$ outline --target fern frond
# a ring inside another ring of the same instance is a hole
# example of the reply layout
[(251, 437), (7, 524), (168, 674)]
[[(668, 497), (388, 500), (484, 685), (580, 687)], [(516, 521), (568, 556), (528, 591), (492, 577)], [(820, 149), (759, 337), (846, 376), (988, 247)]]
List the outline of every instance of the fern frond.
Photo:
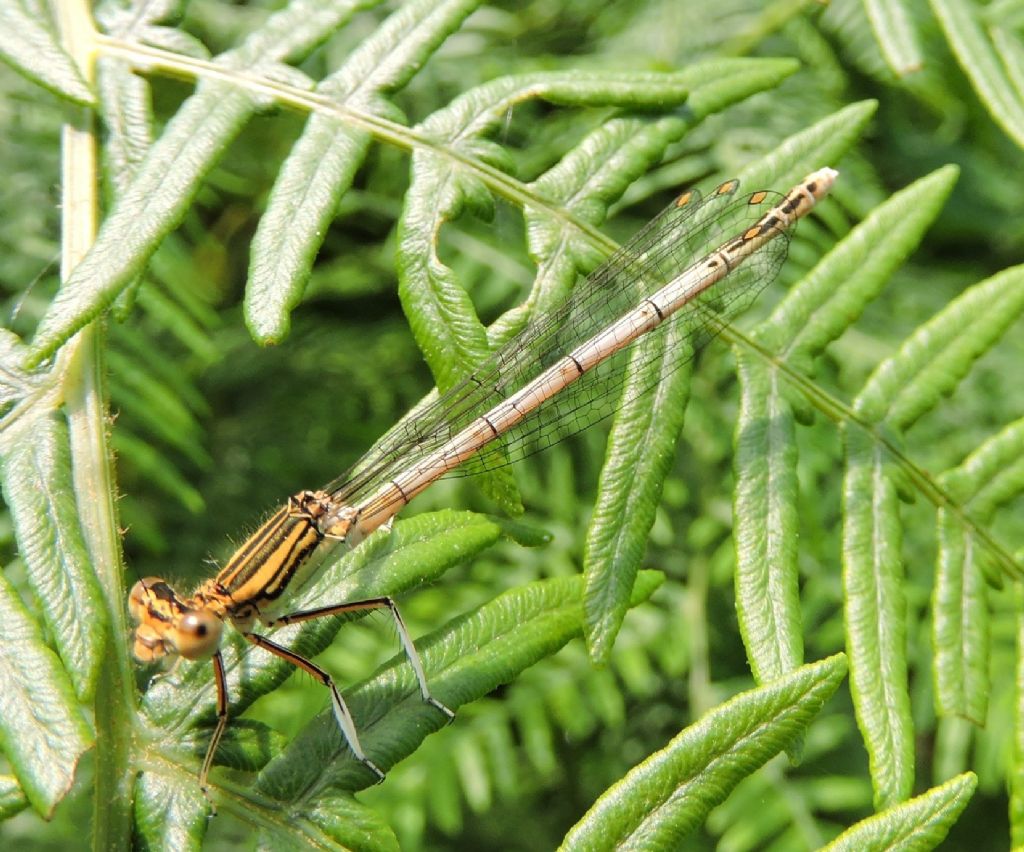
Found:
[(706, 818), (707, 813), (737, 783), (751, 763), (759, 765), (792, 742), (838, 686), (845, 673), (845, 660), (841, 655), (793, 672), (777, 681), (734, 698), (681, 733), (664, 750), (651, 756), (605, 793), (567, 835), (562, 849), (596, 849), (614, 845), (659, 848), (675, 844)]
[(95, 105), (95, 98), (75, 63), (61, 44), (46, 5), (28, 0), (11, 0), (0, 5), (0, 57), (29, 79), (74, 102), (84, 106)]
[(71, 480), (67, 425), (57, 413), (45, 411), (34, 416), (22, 418), (15, 427), (5, 429), (2, 474), (5, 501), (10, 509), (29, 580), (35, 593), (44, 604), (42, 610), (47, 627), (60, 653), (79, 699), (86, 700), (93, 694), (106, 640), (107, 626), (101, 591), (96, 581), (82, 534)]
[(1003, 34), (995, 41), (988, 37), (974, 8), (963, 0), (931, 0), (931, 6), (963, 70), (967, 74), (980, 98), (994, 120), (1018, 146), (1024, 146), (1024, 101), (1019, 90), (1021, 53), (1019, 43), (1015, 44)]
[[(343, 619), (285, 627), (278, 637), (343, 681), (367, 752), (392, 771), (386, 786), (355, 796), (371, 780), (322, 709), (324, 690), (236, 639), (225, 643), (231, 721), (210, 780), (224, 819), (238, 818), (262, 845), (397, 849), (435, 845), (515, 848), (564, 847), (685, 843), (700, 828), (735, 849), (780, 846), (835, 844), (934, 846), (954, 824), (977, 831), (970, 796), (1008, 808), (1012, 837), (1024, 836), (1023, 751), (1004, 748), (1024, 725), (1014, 679), (990, 675), (1020, 667), (1016, 603), (991, 588), (1021, 572), (1016, 504), (1024, 481), (1016, 321), (1022, 309), (1018, 175), (1005, 167), (1024, 86), (1015, 4), (916, 3), (768, 3), (535, 4), (505, 12), (467, 0), (292, 0), (274, 14), (195, 3), (182, 21), (172, 1), (100, 4), (98, 26), (64, 26), (82, 7), (60, 3), (61, 36), (32, 0), (0, 1), (0, 53), (25, 79), (0, 68), (0, 198), (6, 202), (0, 283), (19, 332), (39, 321), (30, 347), (11, 331), (0, 333), (0, 547), (4, 545), (1, 746), (12, 777), (0, 777), (0, 818), (30, 807), (59, 828), (22, 817), (43, 843), (74, 821), (74, 801), (93, 804), (94, 846), (201, 846), (209, 824), (194, 774), (216, 719), (208, 664), (183, 663), (138, 694), (127, 648), (119, 526), (137, 573), (192, 574), (225, 533), (276, 495), (323, 480), (393, 424), (433, 380), (443, 390), (559, 302), (617, 246), (613, 237), (640, 223), (665, 189), (727, 172), (751, 188), (780, 188), (829, 162), (844, 173), (831, 199), (795, 233), (781, 285), (767, 292), (759, 321), (720, 331), (732, 351), (710, 346), (691, 376), (670, 344), (658, 352), (658, 391), (621, 408), (606, 446), (598, 428), (483, 482), (493, 505), (536, 511), (546, 526), (439, 507), (481, 502), (459, 482), (438, 483), (396, 527), (346, 554), (329, 555), (295, 606), (399, 594), (434, 692), (461, 715), (443, 734), (387, 624), (354, 624), (332, 645)], [(56, 123), (75, 114), (104, 121), (102, 136), (84, 120), (66, 133), (62, 284), (38, 274), (55, 252)], [(93, 787), (60, 810), (83, 755), (95, 747)], [(845, 641), (854, 700), (811, 722), (843, 677)], [(934, 785), (913, 801), (915, 763)], [(805, 763), (785, 768), (780, 750)]]
[[(996, 571), (986, 550), (952, 513), (941, 509), (937, 520), (939, 547), (933, 603), (933, 640), (935, 648), (934, 672), (937, 710), (941, 715), (965, 717), (983, 726), (988, 713), (990, 642), (989, 603), (986, 582)], [(1020, 462), (1024, 449), (1024, 422), (1016, 421), (978, 447), (958, 467), (942, 473), (939, 481), (971, 515), (982, 523), (989, 523), (996, 510), (1018, 495), (1024, 487), (1024, 465)]]
[(900, 0), (867, 0), (864, 5), (880, 48), (890, 68), (898, 78), (919, 70), (923, 63), (922, 53), (912, 17), (907, 8)]
[(971, 773), (967, 773), (904, 803), (894, 806), (852, 827), (824, 848), (832, 852), (843, 852), (868, 848), (904, 848), (910, 850), (931, 850), (944, 840), (951, 826), (969, 802), (977, 785), (977, 778)]

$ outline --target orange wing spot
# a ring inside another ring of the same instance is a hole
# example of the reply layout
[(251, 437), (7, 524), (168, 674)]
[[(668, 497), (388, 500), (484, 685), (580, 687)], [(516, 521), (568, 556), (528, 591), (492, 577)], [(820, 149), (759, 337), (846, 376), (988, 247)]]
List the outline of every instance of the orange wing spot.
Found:
[(739, 181), (734, 179), (722, 183), (717, 189), (715, 193), (717, 195), (724, 195), (733, 193), (738, 187)]
[(767, 191), (759, 191), (752, 194), (750, 198), (748, 203), (751, 205), (755, 205), (760, 204), (766, 199), (767, 195)]
[(761, 233), (761, 228), (758, 226), (754, 226), (749, 229), (742, 235), (741, 240), (745, 242), (755, 238)]
[(692, 191), (687, 191), (679, 196), (676, 201), (675, 204), (676, 207), (683, 207), (690, 203), (693, 194)]

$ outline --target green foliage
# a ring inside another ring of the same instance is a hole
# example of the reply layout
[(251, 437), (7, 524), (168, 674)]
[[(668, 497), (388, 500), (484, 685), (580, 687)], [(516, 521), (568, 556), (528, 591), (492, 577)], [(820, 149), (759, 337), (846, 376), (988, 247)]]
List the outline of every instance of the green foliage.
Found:
[(932, 0), (932, 8), (960, 65), (968, 76), (974, 88), (994, 119), (1018, 146), (1024, 146), (1024, 50), (1018, 35), (1001, 25), (999, 16), (994, 14), (988, 26), (977, 8), (963, 0)]
[[(1024, 428), (1019, 319), (1024, 307), (1019, 152), (1024, 136), (1024, 18), (1017, 2), (797, 2), (477, 4), (469, 0), (293, 0), (272, 13), (219, 1), (99, 3), (94, 28), (84, 4), (0, 0), (1, 97), (0, 276), (11, 319), (0, 337), (0, 453), (5, 574), (0, 578), (0, 814), (3, 845), (83, 844), (86, 820), (94, 848), (230, 846), (356, 848), (934, 848), (946, 838), (999, 849), (1024, 838), (1024, 704), (1020, 603)], [(216, 719), (210, 664), (185, 662), (158, 676), (130, 660), (125, 578), (161, 575), (193, 585), (253, 527), (259, 511), (342, 470), (411, 409), (414, 415), (532, 321), (554, 307), (680, 186), (737, 176), (746, 188), (784, 189), (823, 164), (842, 172), (832, 194), (796, 232), (779, 285), (684, 370), (687, 340), (645, 338), (608, 434), (594, 428), (516, 466), (432, 487), (394, 525), (346, 553), (332, 553), (293, 601), (297, 609), (385, 595), (399, 596), (434, 695), (459, 713), (453, 725), (424, 701), (386, 619), (327, 619), (280, 629), (274, 639), (322, 664), (341, 684), (366, 751), (389, 775), (380, 787), (342, 739), (321, 687), (232, 634), (224, 648), (231, 721), (210, 777), (216, 821), (195, 779)], [(51, 186), (62, 187), (59, 247)]]
[(838, 686), (845, 673), (845, 659), (840, 655), (779, 679), (770, 684), (730, 700), (675, 738), (667, 747), (640, 764), (604, 794), (566, 837), (564, 849), (671, 849), (703, 822), (712, 806), (721, 802), (737, 782), (780, 750), (792, 744)]
[(40, 3), (15, 1), (0, 5), (0, 21), (4, 35), (0, 40), (0, 54), (13, 67), (30, 79), (73, 102), (91, 106), (95, 104), (95, 97), (74, 61), (60, 45), (46, 13)]
[(966, 773), (913, 799), (884, 811), (850, 828), (825, 848), (831, 852), (842, 850), (929, 850), (945, 839), (950, 827), (968, 803), (977, 785), (976, 776)]

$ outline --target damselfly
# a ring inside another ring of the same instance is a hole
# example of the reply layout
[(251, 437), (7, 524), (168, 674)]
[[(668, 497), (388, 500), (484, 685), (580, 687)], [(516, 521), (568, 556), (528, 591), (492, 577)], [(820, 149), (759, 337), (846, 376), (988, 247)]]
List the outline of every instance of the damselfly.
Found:
[[(180, 597), (163, 579), (143, 578), (130, 592), (130, 610), (135, 621), (134, 654), (142, 662), (168, 657), (212, 661), (217, 697), (217, 721), (198, 778), (206, 793), (208, 774), (228, 720), (227, 680), (220, 648), (224, 621), (229, 621), (251, 643), (310, 673), (329, 690), (335, 718), (353, 754), (380, 780), (384, 774), (362, 749), (352, 716), (329, 674), (317, 665), (253, 630), (257, 621), (269, 628), (340, 614), (379, 609), (389, 610), (423, 699), (451, 719), (453, 712), (431, 695), (417, 651), (392, 599), (383, 597), (279, 615), (282, 598), (302, 585), (327, 543), (341, 541), (353, 546), (379, 527), (387, 528), (400, 510), (435, 480), (458, 471), (472, 473), (504, 465), (610, 414), (627, 365), (642, 376), (656, 356), (639, 347), (671, 329), (677, 366), (688, 361), (701, 337), (716, 330), (772, 280), (785, 259), (792, 227), (830, 190), (838, 173), (828, 167), (813, 173), (784, 196), (762, 190), (737, 199), (738, 181), (728, 181), (703, 200), (696, 191), (683, 194), (592, 275), (558, 308), (532, 322), (460, 383), (398, 424), (344, 476), (320, 490), (297, 492), (238, 549), (221, 571), (189, 597)], [(629, 384), (642, 394), (644, 382)]]

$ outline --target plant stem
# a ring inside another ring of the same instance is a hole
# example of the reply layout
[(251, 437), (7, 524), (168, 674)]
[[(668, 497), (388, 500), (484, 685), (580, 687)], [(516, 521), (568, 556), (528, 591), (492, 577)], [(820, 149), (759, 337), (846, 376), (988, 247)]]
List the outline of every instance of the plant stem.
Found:
[[(134, 691), (125, 642), (115, 640), (127, 633), (122, 602), (124, 585), (114, 494), (115, 490), (111, 456), (107, 441), (107, 412), (102, 353), (105, 336), (102, 321), (93, 321), (61, 350), (56, 369), (62, 380), (73, 467), (74, 485), (81, 528), (107, 605), (110, 629), (95, 698), (96, 754), (96, 779), (94, 796), (93, 847), (106, 850), (130, 848), (132, 779), (129, 770), (131, 728), (127, 721), (136, 716)], [(98, 226), (99, 175), (94, 117), (90, 110), (82, 109), (65, 123), (62, 136), (62, 281), (68, 276), (93, 243)], [(85, 79), (94, 81), (95, 32), (85, 3), (69, 0), (56, 5), (62, 40), (69, 54), (75, 59)]]

